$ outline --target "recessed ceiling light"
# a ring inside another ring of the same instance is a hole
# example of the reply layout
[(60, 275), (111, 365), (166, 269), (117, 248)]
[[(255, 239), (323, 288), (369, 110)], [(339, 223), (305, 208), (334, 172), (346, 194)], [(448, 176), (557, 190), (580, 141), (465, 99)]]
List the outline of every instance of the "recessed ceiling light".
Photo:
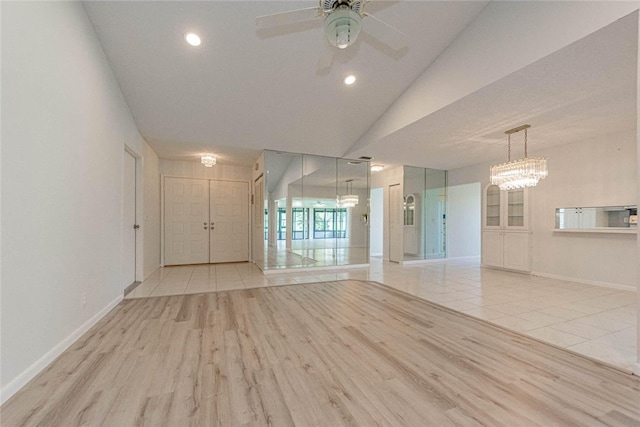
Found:
[(356, 77), (353, 75), (348, 75), (344, 80), (344, 84), (348, 85), (352, 85), (356, 81)]
[(185, 40), (186, 40), (188, 44), (195, 47), (200, 45), (201, 44), (201, 40), (199, 36), (197, 34), (193, 33), (187, 33), (185, 36)]
[(378, 172), (383, 170), (384, 168), (384, 166), (382, 165), (372, 165), (370, 169), (371, 169), (371, 172)]

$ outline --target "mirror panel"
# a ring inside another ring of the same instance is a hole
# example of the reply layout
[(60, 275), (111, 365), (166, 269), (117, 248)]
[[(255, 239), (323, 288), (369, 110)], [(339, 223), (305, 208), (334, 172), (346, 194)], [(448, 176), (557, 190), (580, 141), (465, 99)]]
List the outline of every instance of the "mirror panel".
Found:
[(556, 208), (556, 229), (574, 229), (578, 230), (583, 229), (614, 228), (626, 228), (637, 227), (637, 206), (633, 205), (629, 206), (582, 207), (560, 208)]
[(404, 225), (403, 231), (404, 261), (444, 258), (446, 254), (446, 171), (408, 166), (404, 166), (404, 174), (403, 185), (404, 189), (403, 204)]
[[(267, 179), (265, 197), (267, 230), (265, 234), (265, 255), (264, 270), (309, 267), (326, 267), (353, 264), (367, 264), (369, 259), (368, 230), (366, 219), (368, 221), (369, 161), (352, 161), (330, 157), (265, 151), (265, 168)], [(341, 196), (356, 195), (359, 201), (354, 205), (344, 204)]]

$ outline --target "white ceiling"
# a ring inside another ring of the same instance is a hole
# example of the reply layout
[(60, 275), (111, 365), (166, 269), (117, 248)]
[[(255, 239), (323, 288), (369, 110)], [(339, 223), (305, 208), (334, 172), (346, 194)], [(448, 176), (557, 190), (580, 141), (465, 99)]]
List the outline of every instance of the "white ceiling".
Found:
[[(162, 158), (196, 160), (202, 152), (214, 152), (222, 163), (251, 165), (262, 149), (287, 151), (341, 157), (483, 9), (487, 2), (372, 1), (365, 10), (410, 35), (407, 48), (395, 52), (364, 32), (353, 46), (336, 53), (331, 69), (319, 70), (316, 63), (327, 47), (319, 20), (256, 33), (255, 16), (317, 5), (312, 1), (121, 2), (85, 2), (86, 7), (143, 137)], [(636, 123), (635, 93), (637, 34), (626, 19), (595, 33), (388, 136), (350, 154), (376, 157), (375, 163), (402, 164), (448, 169), (504, 158), (506, 139), (503, 131), (526, 122), (534, 127), (530, 131), (530, 153), (534, 156), (536, 149), (634, 128)], [(195, 31), (204, 39), (201, 48), (190, 48), (182, 39), (187, 31)], [(353, 87), (343, 86), (342, 79), (351, 72), (359, 78)]]
[[(269, 149), (340, 157), (435, 59), (483, 8), (487, 2), (396, 2), (374, 1), (366, 6), (366, 11), (410, 35), (407, 47), (397, 53), (364, 32), (349, 49), (336, 50), (332, 68), (318, 72), (318, 60), (328, 45), (323, 37), (322, 19), (256, 33), (255, 16), (318, 5), (316, 1), (176, 1), (90, 1), (85, 5), (142, 135), (161, 158), (196, 159), (201, 152), (211, 151), (220, 157), (220, 163), (252, 164), (261, 149)], [(198, 48), (192, 48), (183, 41), (186, 31), (194, 31), (202, 37), (204, 43)], [(348, 73), (354, 73), (359, 79), (351, 88), (341, 82)], [(362, 29), (366, 31), (366, 17)]]
[[(389, 162), (448, 170), (469, 165), (506, 159), (507, 138), (504, 131), (529, 123), (529, 156), (536, 156), (536, 150), (635, 129), (637, 119), (636, 104), (637, 30), (633, 19), (622, 19), (436, 112), (387, 137), (350, 154), (357, 156), (368, 153)], [(512, 159), (523, 157), (524, 133), (512, 134)]]

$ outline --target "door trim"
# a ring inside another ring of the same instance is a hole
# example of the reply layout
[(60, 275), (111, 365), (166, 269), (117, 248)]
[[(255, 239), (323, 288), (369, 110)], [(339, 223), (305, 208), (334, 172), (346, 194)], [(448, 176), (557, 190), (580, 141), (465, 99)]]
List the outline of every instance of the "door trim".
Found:
[[(135, 218), (136, 224), (142, 224), (143, 214), (143, 197), (142, 160), (142, 156), (138, 155), (135, 150), (134, 150), (125, 143), (124, 146), (124, 151), (130, 155), (135, 159), (135, 209), (136, 213)], [(143, 239), (145, 231), (142, 227), (136, 232), (135, 247), (135, 281), (140, 281), (144, 280), (143, 273), (144, 260), (143, 245)]]

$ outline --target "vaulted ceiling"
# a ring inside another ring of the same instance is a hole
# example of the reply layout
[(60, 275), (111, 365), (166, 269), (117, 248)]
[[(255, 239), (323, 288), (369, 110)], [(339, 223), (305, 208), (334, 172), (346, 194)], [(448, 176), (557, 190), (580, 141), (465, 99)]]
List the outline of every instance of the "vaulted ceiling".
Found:
[[(162, 158), (195, 160), (203, 151), (217, 154), (220, 163), (251, 164), (262, 149), (268, 149), (333, 156), (374, 156), (378, 162), (449, 169), (501, 158), (504, 152), (504, 130), (532, 120), (531, 139), (539, 138), (541, 146), (559, 144), (635, 127), (637, 28), (628, 23), (600, 31), (499, 80), (383, 138), (362, 142), (361, 138), (393, 104), (486, 7), (488, 2), (372, 1), (366, 5), (366, 11), (409, 35), (406, 47), (396, 51), (366, 32), (368, 18), (364, 18), (363, 32), (354, 45), (344, 50), (334, 49), (332, 66), (325, 68), (317, 64), (328, 48), (322, 29), (322, 19), (257, 31), (255, 17), (318, 4), (313, 1), (275, 1), (85, 2), (85, 6), (143, 137)], [(196, 31), (204, 41), (195, 49), (184, 42), (185, 32)], [(348, 73), (358, 76), (355, 84), (347, 87), (341, 82)]]

